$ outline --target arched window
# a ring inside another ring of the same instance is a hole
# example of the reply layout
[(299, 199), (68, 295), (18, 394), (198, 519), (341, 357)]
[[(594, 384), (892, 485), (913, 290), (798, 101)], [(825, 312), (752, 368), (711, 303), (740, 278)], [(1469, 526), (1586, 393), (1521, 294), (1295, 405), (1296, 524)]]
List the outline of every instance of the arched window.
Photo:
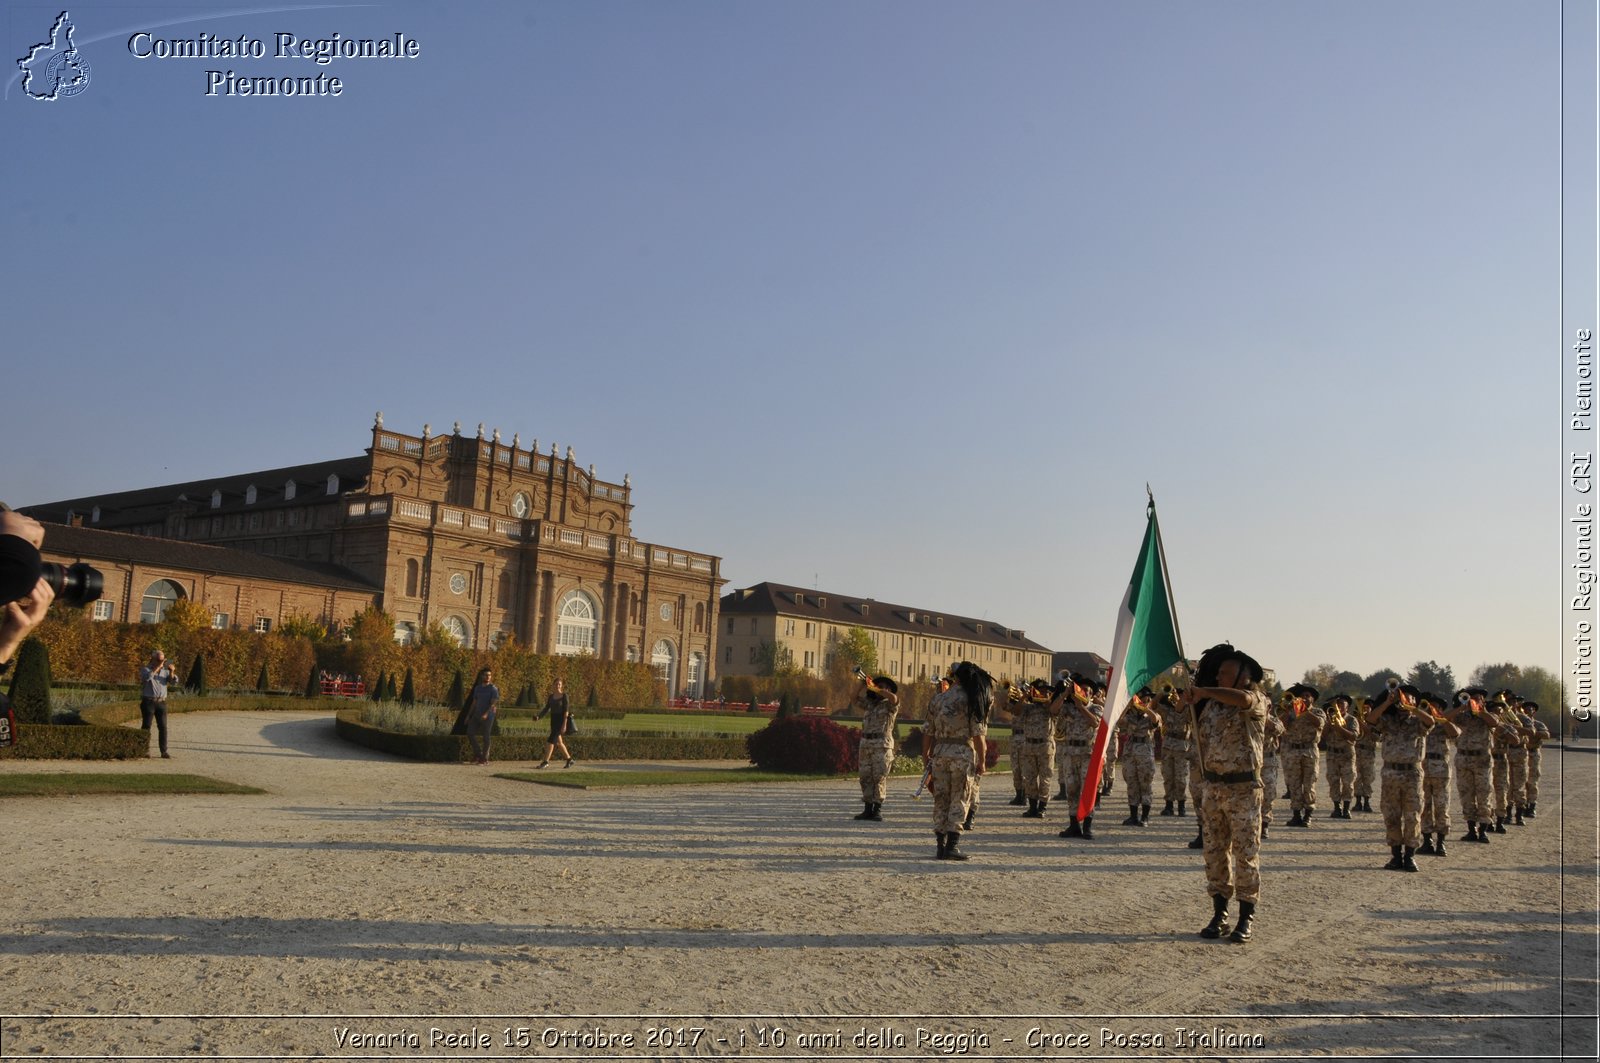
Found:
[(663, 681), (666, 687), (668, 697), (675, 696), (675, 650), (670, 640), (661, 639), (655, 644), (652, 652), (651, 663), (657, 677)]
[(705, 616), (705, 608), (704, 603), (696, 603), (694, 611), (694, 632), (699, 633), (704, 632)]
[(170, 580), (155, 581), (145, 592), (142, 599), (140, 620), (144, 623), (160, 623), (173, 603), (185, 597), (185, 593), (180, 585)]
[(595, 654), (598, 644), (598, 612), (593, 599), (584, 592), (573, 590), (562, 597), (558, 611), (555, 653), (563, 655)]
[(394, 641), (403, 646), (413, 645), (417, 640), (417, 629), (414, 623), (407, 621), (396, 621), (394, 629)]
[(704, 696), (703, 686), (704, 666), (704, 658), (701, 652), (696, 651), (691, 654), (688, 662), (687, 683), (687, 692), (689, 697), (698, 699)]
[(447, 634), (462, 647), (471, 647), (471, 628), (465, 619), (458, 616), (449, 616), (442, 622), (442, 626)]
[(406, 597), (417, 597), (419, 588), (420, 565), (417, 559), (408, 559), (406, 563), (405, 592)]

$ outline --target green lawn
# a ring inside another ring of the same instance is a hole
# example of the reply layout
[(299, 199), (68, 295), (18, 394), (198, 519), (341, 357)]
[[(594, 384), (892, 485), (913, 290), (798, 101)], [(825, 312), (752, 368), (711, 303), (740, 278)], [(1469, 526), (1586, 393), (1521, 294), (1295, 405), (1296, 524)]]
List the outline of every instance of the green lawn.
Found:
[(120, 794), (263, 794), (264, 790), (191, 774), (53, 773), (0, 773), (0, 797), (31, 796), (64, 796)]

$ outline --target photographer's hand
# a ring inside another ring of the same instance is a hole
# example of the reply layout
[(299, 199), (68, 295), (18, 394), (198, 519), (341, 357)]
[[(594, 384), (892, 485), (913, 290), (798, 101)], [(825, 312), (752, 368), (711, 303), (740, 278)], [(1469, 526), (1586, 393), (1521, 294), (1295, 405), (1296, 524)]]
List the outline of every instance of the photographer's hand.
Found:
[(28, 542), (36, 549), (41, 549), (44, 536), (43, 526), (33, 518), (8, 510), (0, 510), (0, 535), (14, 535)]
[(30, 630), (42, 621), (55, 595), (54, 591), (42, 577), (29, 596), (9, 603), (0, 609), (0, 664), (8, 662)]

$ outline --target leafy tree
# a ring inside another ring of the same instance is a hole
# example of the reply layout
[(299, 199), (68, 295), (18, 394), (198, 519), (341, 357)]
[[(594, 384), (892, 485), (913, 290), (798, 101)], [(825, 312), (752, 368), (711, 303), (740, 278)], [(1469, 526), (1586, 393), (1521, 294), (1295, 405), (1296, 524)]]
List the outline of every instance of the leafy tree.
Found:
[(407, 705), (415, 705), (416, 698), (414, 677), (412, 668), (408, 666), (400, 696), (401, 703)]
[(1336, 666), (1330, 663), (1322, 663), (1306, 670), (1302, 677), (1301, 682), (1320, 690), (1318, 691), (1335, 689), (1335, 676), (1341, 672)]
[(1509, 689), (1520, 693), (1523, 679), (1523, 670), (1511, 662), (1481, 665), (1473, 672), (1469, 686), (1481, 687), (1489, 692), (1491, 696), (1498, 690)]
[(269, 676), (267, 663), (263, 660), (256, 682), (255, 690), (259, 692), (265, 692), (269, 690)]
[(1329, 686), (1318, 688), (1324, 691), (1334, 693), (1345, 693), (1353, 696), (1364, 690), (1364, 681), (1360, 674), (1352, 671), (1339, 671), (1332, 677)]
[(1389, 679), (1393, 678), (1404, 682), (1404, 677), (1394, 669), (1382, 668), (1362, 679), (1361, 692), (1379, 698), (1384, 692)]
[(1406, 676), (1406, 682), (1422, 691), (1430, 691), (1448, 699), (1457, 687), (1451, 666), (1442, 666), (1433, 660), (1417, 662)]
[(199, 696), (204, 696), (207, 692), (207, 685), (205, 673), (205, 657), (203, 653), (197, 653), (184, 686), (186, 690)]
[(277, 633), (289, 637), (304, 637), (316, 641), (326, 640), (330, 634), (329, 628), (321, 621), (304, 614), (296, 614), (285, 618), (278, 626)]
[(210, 629), (212, 624), (212, 616), (210, 610), (202, 604), (186, 598), (172, 602), (162, 619), (162, 626), (171, 631), (186, 633), (194, 633)]
[(50, 667), (48, 649), (39, 639), (30, 637), (24, 640), (17, 654), (9, 693), (18, 723), (48, 724), (51, 719)]
[(857, 668), (870, 673), (876, 673), (878, 666), (877, 650), (869, 634), (863, 627), (851, 626), (832, 645), (830, 663), (837, 662), (846, 675)]
[(1540, 707), (1540, 714), (1555, 733), (1560, 730), (1559, 724), (1552, 725), (1552, 720), (1559, 715), (1565, 715), (1568, 709), (1564, 701), (1561, 681), (1555, 674), (1540, 666), (1531, 666), (1523, 669), (1520, 686), (1514, 689), (1524, 698), (1535, 701)]
[(757, 674), (766, 677), (787, 677), (800, 674), (801, 670), (795, 663), (793, 652), (783, 643), (768, 643), (763, 641), (757, 648)]

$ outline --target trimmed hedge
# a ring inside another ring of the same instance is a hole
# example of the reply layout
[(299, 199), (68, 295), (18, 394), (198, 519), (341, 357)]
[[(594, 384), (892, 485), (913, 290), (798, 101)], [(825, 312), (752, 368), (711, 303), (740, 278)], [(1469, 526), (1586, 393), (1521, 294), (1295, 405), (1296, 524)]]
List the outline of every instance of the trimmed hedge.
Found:
[(50, 725), (19, 723), (17, 727), (17, 742), (10, 747), (0, 748), (0, 759), (37, 760), (99, 760), (148, 758), (150, 749), (150, 734), (142, 730), (119, 727), (84, 725)]
[[(744, 760), (746, 753), (743, 738), (598, 736), (579, 735), (567, 737), (567, 746), (577, 758), (601, 760)], [(350, 708), (336, 713), (336, 731), (342, 739), (380, 751), (427, 762), (471, 762), (471, 750), (465, 735), (413, 735), (381, 730), (361, 721), (362, 709)], [(490, 751), (499, 760), (540, 760), (547, 743), (544, 734), (496, 736)]]

